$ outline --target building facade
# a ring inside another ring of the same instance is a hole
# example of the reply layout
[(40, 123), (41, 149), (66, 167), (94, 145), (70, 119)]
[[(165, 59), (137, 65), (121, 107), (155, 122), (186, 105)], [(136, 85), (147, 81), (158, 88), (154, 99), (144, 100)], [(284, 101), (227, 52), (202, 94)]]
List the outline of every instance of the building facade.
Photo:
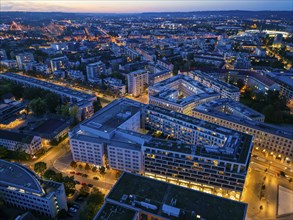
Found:
[(48, 217), (55, 218), (59, 211), (63, 209), (67, 211), (67, 201), (63, 184), (51, 181), (46, 181), (37, 176), (34, 172), (23, 166), (19, 164), (10, 162), (4, 160), (0, 160), (0, 190), (1, 196), (4, 202), (9, 205), (26, 210), (33, 211), (37, 212), (39, 214), (44, 215)]
[(145, 93), (148, 85), (148, 81), (149, 74), (147, 71), (143, 70), (138, 70), (133, 72), (132, 72), (127, 75), (128, 85), (128, 93), (133, 95), (135, 97), (139, 96), (144, 93)]

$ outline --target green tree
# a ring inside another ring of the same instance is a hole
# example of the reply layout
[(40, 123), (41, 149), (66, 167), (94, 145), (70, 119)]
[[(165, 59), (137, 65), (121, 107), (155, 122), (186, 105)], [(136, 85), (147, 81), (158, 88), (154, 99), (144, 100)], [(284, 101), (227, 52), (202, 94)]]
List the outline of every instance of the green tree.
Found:
[(103, 175), (107, 172), (104, 171), (106, 170), (104, 166), (101, 166), (99, 169), (100, 174)]
[(92, 168), (92, 172), (96, 172), (97, 171), (97, 167), (93, 166)]
[(57, 107), (57, 113), (65, 117), (68, 117), (70, 115), (69, 112), (69, 106), (71, 105), (67, 104), (66, 105), (62, 105)]
[(57, 214), (57, 219), (63, 219), (67, 218), (67, 213), (65, 209), (60, 210)]
[(57, 107), (58, 107), (60, 103), (60, 99), (58, 95), (54, 93), (50, 93), (52, 92), (48, 93), (45, 97), (45, 101), (47, 105), (48, 109), (51, 113), (56, 113), (57, 109)]
[(8, 154), (8, 150), (5, 148), (1, 146), (0, 147), (0, 158), (6, 158)]
[(75, 161), (71, 161), (70, 166), (74, 168), (77, 168), (77, 163)]
[(39, 98), (36, 98), (31, 101), (29, 105), (34, 114), (39, 115), (41, 115), (45, 113), (47, 109), (47, 107), (46, 103), (43, 99)]
[(47, 169), (47, 164), (44, 162), (37, 162), (39, 163), (35, 163), (34, 166), (34, 171), (38, 173), (42, 173), (41, 174)]
[(83, 185), (80, 189), (80, 195), (83, 196), (87, 196), (89, 193), (90, 189), (87, 185)]
[(96, 99), (98, 100), (93, 102), (94, 112), (96, 112), (102, 108), (102, 106), (100, 102), (100, 99)]
[(95, 215), (99, 210), (103, 204), (104, 202), (104, 194), (101, 193), (98, 189), (94, 188), (93, 187), (92, 193), (90, 193), (86, 201), (86, 204), (80, 214), (80, 219), (83, 220), (92, 220)]
[(74, 177), (72, 176), (70, 177), (67, 176), (63, 177), (63, 178), (61, 182), (65, 185), (64, 186), (66, 194), (67, 195), (73, 194), (75, 190), (75, 186), (76, 184), (74, 180)]
[(91, 169), (89, 164), (86, 163), (85, 168), (85, 170), (90, 170)]
[(43, 175), (43, 178), (48, 180), (52, 180), (57, 182), (61, 182), (63, 178), (63, 177), (61, 173), (57, 173), (53, 170), (49, 169), (45, 171)]

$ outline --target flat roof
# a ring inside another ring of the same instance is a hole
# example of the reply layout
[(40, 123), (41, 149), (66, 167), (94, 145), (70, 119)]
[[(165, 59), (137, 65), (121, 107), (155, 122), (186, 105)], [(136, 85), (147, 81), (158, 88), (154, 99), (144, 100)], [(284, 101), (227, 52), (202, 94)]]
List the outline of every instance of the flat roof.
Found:
[(267, 123), (259, 122), (243, 118), (241, 118), (231, 115), (220, 112), (216, 110), (210, 109), (203, 110), (194, 108), (193, 111), (199, 112), (205, 114), (213, 116), (216, 118), (221, 118), (221, 119), (233, 122), (240, 124), (244, 126), (250, 127), (258, 130), (276, 135), (290, 139), (293, 139), (293, 132), (288, 129), (287, 129), (273, 125)]
[[(248, 117), (264, 117), (264, 115), (244, 105), (239, 102), (234, 101), (230, 99), (225, 98), (223, 99), (219, 99), (210, 101), (202, 104), (196, 107), (196, 109), (202, 109), (200, 110), (210, 109), (214, 109), (220, 107), (229, 107), (234, 110), (235, 110)], [(233, 115), (233, 113), (230, 114)]]
[(4, 139), (11, 140), (24, 143), (29, 144), (30, 144), (34, 137), (35, 136), (24, 134), (17, 132), (5, 130), (0, 130), (0, 139)]
[(141, 110), (141, 104), (137, 102), (133, 101), (129, 99), (117, 99), (119, 100), (115, 100), (105, 107), (96, 113), (89, 119), (82, 123), (82, 126), (86, 126), (87, 127), (105, 132), (111, 132), (117, 128), (131, 117)]
[(61, 93), (64, 95), (73, 97), (79, 100), (79, 101), (87, 99), (87, 100), (91, 100), (95, 98), (95, 96), (90, 94), (85, 93), (75, 90), (62, 86), (47, 82), (48, 81), (41, 80), (31, 77), (18, 74), (14, 73), (10, 73), (6, 72), (7, 73), (0, 74), (0, 78), (2, 77), (9, 80), (16, 80), (20, 82), (22, 82), (33, 85), (36, 87), (51, 91), (53, 91)]
[(40, 183), (37, 176), (34, 172), (19, 164), (10, 162), (4, 160), (0, 160), (0, 184), (2, 184), (17, 188), (24, 189), (24, 190), (33, 192), (41, 194), (43, 193), (42, 190)]
[(137, 216), (137, 211), (135, 211), (125, 207), (119, 205), (106, 202), (102, 207), (99, 212), (97, 216), (93, 219), (98, 220), (130, 220), (134, 219), (135, 216)]
[[(219, 94), (212, 89), (205, 86), (197, 81), (194, 80), (188, 76), (182, 75), (181, 74), (167, 79), (157, 83), (152, 86), (149, 87), (150, 94), (150, 98), (155, 97), (153, 98), (159, 99), (165, 102), (169, 102), (175, 104), (183, 106), (199, 100), (219, 95)], [(184, 87), (184, 89), (188, 90), (187, 95), (186, 97), (179, 99), (174, 98), (173, 96), (177, 94), (178, 97), (178, 94), (181, 89), (180, 87)]]
[[(234, 152), (231, 154), (225, 154), (223, 150), (223, 152), (209, 151), (207, 147), (207, 150), (204, 145), (196, 144), (198, 145), (187, 144), (180, 141), (175, 141), (165, 140), (154, 138), (144, 144), (145, 147), (149, 147), (155, 149), (160, 149), (175, 152), (198, 156), (215, 159), (220, 160), (229, 161), (239, 163), (245, 163), (248, 161), (249, 157), (250, 148), (253, 136), (249, 135), (243, 134), (245, 135), (238, 137), (234, 137), (239, 140), (237, 140), (237, 145), (233, 147)], [(227, 143), (228, 147), (232, 144), (232, 140), (231, 143)], [(225, 147), (220, 147), (217, 149), (225, 148)]]
[[(220, 197), (202, 192), (164, 182), (138, 175), (124, 172), (108, 195), (105, 201), (121, 204), (121, 206), (134, 208), (139, 211), (141, 210), (159, 216), (170, 219), (177, 219), (194, 220), (198, 214), (203, 219), (215, 219), (236, 220), (245, 219), (247, 208), (247, 204)], [(163, 206), (170, 206), (177, 210), (179, 209), (179, 216), (177, 217), (165, 214), (163, 210)]]

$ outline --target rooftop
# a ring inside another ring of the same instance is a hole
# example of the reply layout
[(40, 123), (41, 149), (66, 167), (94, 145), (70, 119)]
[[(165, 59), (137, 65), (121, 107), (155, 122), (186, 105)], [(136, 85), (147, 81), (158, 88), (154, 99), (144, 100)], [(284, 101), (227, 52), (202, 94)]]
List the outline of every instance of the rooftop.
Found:
[[(139, 211), (142, 210), (149, 213), (171, 219), (177, 219), (194, 220), (198, 216), (205, 219), (223, 219), (227, 220), (232, 219), (245, 219), (247, 204), (242, 203), (194, 190), (167, 183), (133, 174), (128, 173), (124, 173), (117, 182), (105, 200), (110, 203), (118, 202), (121, 206), (135, 209)], [(167, 215), (168, 211), (173, 213), (173, 215)]]
[(6, 185), (8, 184), (12, 189), (16, 188), (25, 190), (40, 194), (42, 194), (43, 193), (38, 177), (35, 173), (23, 166), (19, 164), (10, 162), (4, 160), (0, 160), (0, 184), (4, 184)]
[(34, 137), (35, 136), (21, 134), (21, 133), (5, 130), (0, 130), (0, 139), (5, 139), (23, 143), (30, 144)]
[(67, 88), (68, 87), (61, 86), (51, 83), (31, 77), (26, 76), (14, 73), (10, 73), (6, 72), (7, 73), (0, 74), (0, 78), (2, 77), (6, 79), (13, 80), (17, 80), (17, 81), (26, 83), (43, 89), (57, 92), (63, 94), (67, 96), (73, 97), (77, 99), (79, 101), (87, 99), (88, 100), (92, 100), (96, 97), (93, 95), (92, 95), (75, 90)]
[[(161, 149), (169, 151), (182, 153), (192, 155), (199, 156), (216, 159), (218, 160), (222, 160), (240, 163), (246, 163), (249, 158), (250, 147), (252, 140), (252, 136), (248, 135), (244, 135), (240, 138), (234, 137), (237, 142), (237, 146), (234, 146), (233, 153), (227, 155), (224, 150), (225, 147), (222, 148), (218, 147), (219, 148), (214, 147), (213, 151), (210, 151), (210, 147), (202, 144), (193, 145), (184, 143), (180, 141), (174, 141), (158, 139), (153, 138), (153, 139), (145, 143), (144, 146), (153, 148), (157, 149)], [(227, 143), (228, 147), (233, 144), (231, 139), (230, 143)]]
[(125, 207), (123, 207), (119, 205), (108, 203), (106, 202), (103, 206), (99, 212), (100, 214), (95, 218), (93, 219), (98, 220), (106, 220), (104, 219), (111, 220), (118, 220), (116, 219), (125, 220), (132, 220), (137, 215), (137, 211), (132, 210)]
[(150, 94), (150, 98), (152, 97), (166, 101), (172, 103), (183, 106), (191, 103), (195, 101), (218, 95), (214, 90), (207, 87), (187, 76), (183, 75), (178, 75), (162, 81), (154, 85), (149, 87)]
[(244, 105), (239, 102), (234, 101), (230, 99), (225, 99), (227, 98), (223, 99), (213, 100), (212, 101), (204, 103), (196, 107), (198, 109), (204, 110), (207, 109), (211, 109), (228, 108), (232, 109), (233, 112), (224, 109), (224, 112), (232, 115), (235, 114), (234, 111), (236, 111), (247, 117), (251, 118), (260, 117), (264, 117), (264, 115)]
[(109, 132), (109, 133), (113, 131), (121, 125), (131, 117), (141, 110), (141, 104), (128, 99), (120, 99), (112, 102), (104, 108), (102, 109), (96, 113), (89, 119), (82, 123), (82, 126), (84, 126), (105, 132)]
[(261, 131), (269, 133), (280, 136), (290, 139), (293, 139), (293, 132), (287, 129), (266, 123), (249, 120), (244, 118), (240, 118), (235, 116), (223, 113), (216, 110), (210, 109), (203, 110), (194, 108), (196, 109), (192, 110), (195, 111), (199, 112), (213, 116), (215, 116), (215, 118), (220, 118), (222, 119), (231, 121), (236, 123), (241, 124), (244, 126), (248, 126), (255, 129), (261, 130)]

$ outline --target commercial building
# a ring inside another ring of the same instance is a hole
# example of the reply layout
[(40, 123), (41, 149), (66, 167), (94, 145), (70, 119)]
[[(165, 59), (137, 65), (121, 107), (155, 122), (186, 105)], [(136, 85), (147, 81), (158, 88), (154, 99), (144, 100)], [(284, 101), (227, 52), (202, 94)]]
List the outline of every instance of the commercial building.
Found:
[[(242, 191), (248, 166), (252, 144), (252, 136), (224, 128), (201, 120), (166, 109), (151, 105), (146, 105), (127, 99), (120, 99), (114, 101), (99, 111), (91, 118), (83, 122), (69, 132), (71, 150), (74, 160), (93, 164), (99, 166), (108, 166), (113, 169), (138, 173), (194, 188), (222, 195), (228, 194), (232, 199), (239, 199)], [(145, 128), (156, 135), (161, 133), (171, 140), (167, 141), (147, 135)]]
[(237, 101), (239, 101), (240, 97), (240, 92), (238, 88), (234, 86), (215, 78), (207, 74), (200, 71), (195, 71), (191, 72), (183, 72), (182, 74), (186, 75), (208, 87), (211, 88), (221, 95), (221, 98), (228, 98)]
[(89, 82), (95, 83), (95, 82), (99, 81), (99, 77), (106, 74), (106, 66), (103, 62), (99, 61), (99, 62), (88, 64), (86, 67), (87, 78)]
[(24, 166), (16, 163), (9, 162), (4, 160), (0, 160), (0, 189), (1, 197), (6, 204), (11, 205), (15, 207), (36, 212), (39, 214), (47, 216), (53, 218), (55, 218), (59, 211), (63, 209), (67, 211), (67, 201), (65, 193), (64, 185), (61, 183), (51, 181), (47, 181), (42, 179), (33, 172)]
[(24, 65), (27, 63), (30, 63), (34, 61), (34, 57), (32, 53), (23, 53), (16, 55), (16, 59), (17, 63), (19, 69), (24, 69)]
[(207, 219), (244, 220), (246, 216), (247, 204), (239, 202), (182, 187), (133, 174), (127, 173), (123, 173), (106, 198), (105, 203), (94, 218), (94, 220), (113, 219), (128, 220), (151, 219), (158, 219), (165, 220), (169, 219), (176, 220), (182, 219), (186, 220), (203, 219)]
[(39, 151), (42, 147), (42, 145), (41, 138), (37, 136), (33, 136), (15, 132), (10, 131), (6, 130), (0, 130), (0, 145), (9, 150), (14, 151), (20, 150), (32, 155)]
[(139, 96), (144, 93), (145, 93), (148, 85), (148, 79), (149, 75), (148, 71), (141, 69), (143, 70), (138, 70), (127, 74), (128, 86), (128, 93), (133, 95), (135, 97)]
[(14, 73), (10, 73), (6, 72), (7, 73), (0, 74), (0, 78), (6, 79), (25, 86), (40, 88), (51, 92), (55, 93), (60, 96), (63, 101), (71, 102), (73, 106), (78, 106), (79, 108), (79, 113), (81, 117), (82, 118), (86, 118), (90, 117), (93, 113), (93, 103), (96, 99), (96, 96), (85, 93), (75, 90), (54, 84), (41, 80), (39, 80), (35, 78), (22, 75)]
[(148, 90), (149, 98), (149, 103), (151, 104), (169, 109), (189, 115), (193, 114), (192, 113), (192, 109), (196, 106), (202, 103), (212, 100), (220, 98), (220, 95), (212, 89), (207, 87), (187, 76), (183, 75), (178, 75), (171, 78), (162, 81), (152, 86), (149, 86)]
[(286, 129), (276, 126), (248, 119), (243, 118), (233, 115), (227, 114), (214, 108), (207, 105), (197, 106), (193, 111), (193, 117), (210, 122), (237, 131), (246, 133), (254, 136), (254, 146), (265, 150), (281, 159), (281, 157), (287, 157), (287, 159), (293, 160), (293, 150), (292, 146), (293, 142), (293, 133), (290, 129)]

